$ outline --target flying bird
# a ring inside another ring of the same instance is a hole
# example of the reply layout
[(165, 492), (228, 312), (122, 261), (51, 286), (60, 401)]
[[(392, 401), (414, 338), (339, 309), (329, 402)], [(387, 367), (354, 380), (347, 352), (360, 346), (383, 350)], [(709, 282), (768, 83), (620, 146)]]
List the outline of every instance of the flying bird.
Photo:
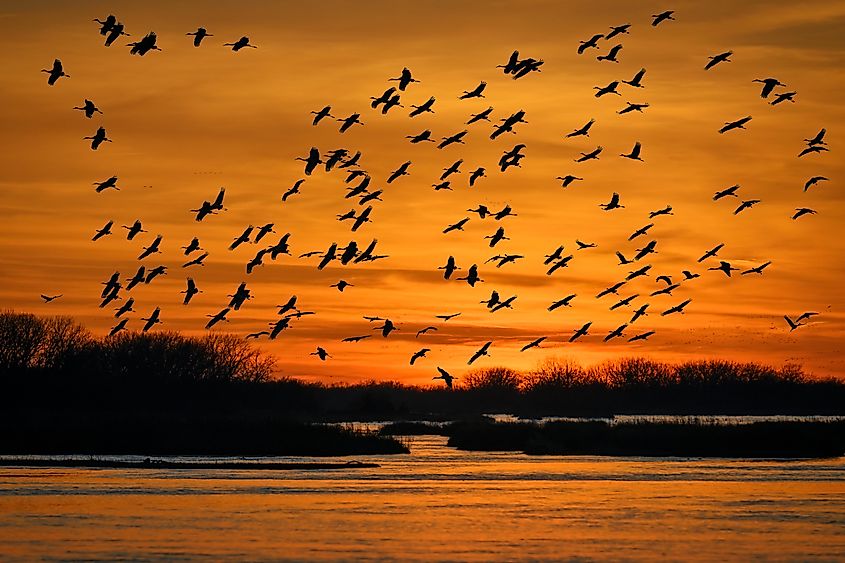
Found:
[(665, 21), (670, 20), (674, 21), (676, 19), (673, 17), (674, 11), (668, 10), (657, 14), (652, 15), (653, 19), (651, 26), (656, 27), (661, 23)]
[(51, 69), (41, 69), (41, 72), (48, 73), (48, 85), (53, 86), (59, 78), (64, 77), (70, 78), (70, 75), (64, 72), (62, 63), (60, 59), (55, 59)]
[(714, 194), (713, 199), (715, 201), (725, 197), (738, 197), (736, 193), (740, 187), (739, 185), (734, 185), (725, 189), (718, 191)]
[(208, 33), (206, 29), (202, 27), (198, 27), (198, 29), (194, 32), (185, 33), (188, 36), (194, 36), (193, 43), (194, 47), (200, 47), (202, 40), (206, 37), (212, 37), (213, 35)]
[(111, 229), (115, 221), (111, 220), (104, 225), (101, 229), (97, 230), (95, 234), (91, 240), (96, 241), (104, 236), (111, 235), (112, 233)]
[(709, 60), (707, 64), (705, 65), (704, 70), (709, 70), (718, 64), (725, 62), (732, 62), (729, 57), (734, 54), (731, 50), (712, 56), (708, 57)]
[(571, 343), (575, 341), (580, 338), (589, 334), (589, 329), (592, 323), (588, 322), (581, 327), (575, 330), (573, 334), (568, 341)]
[(478, 359), (483, 356), (489, 356), (488, 351), (493, 342), (492, 341), (488, 341), (478, 350), (474, 353), (468, 361), (468, 365), (470, 365)]
[(763, 85), (760, 96), (763, 98), (767, 98), (771, 93), (776, 86), (785, 86), (787, 85), (780, 82), (780, 81), (774, 78), (766, 78), (764, 79), (754, 79), (752, 82), (762, 83)]
[(486, 81), (481, 81), (478, 86), (471, 90), (462, 92), (464, 93), (458, 99), (482, 98), (484, 97), (483, 93), (487, 85)]
[(792, 216), (793, 220), (797, 219), (805, 215), (812, 214), (817, 214), (817, 211), (810, 208), (803, 207), (801, 208), (796, 208), (795, 211), (796, 211)]
[(243, 36), (236, 41), (232, 43), (224, 43), (223, 46), (232, 46), (232, 51), (237, 52), (244, 48), (257, 48), (257, 46), (251, 44), (248, 36)]
[(107, 137), (106, 131), (104, 127), (100, 126), (97, 130), (93, 136), (82, 137), (86, 140), (91, 140), (91, 149), (96, 151), (103, 142), (112, 142), (112, 140)]
[(95, 113), (103, 113), (91, 100), (85, 99), (83, 106), (76, 106), (71, 109), (83, 111), (86, 118), (92, 118)]
[(536, 339), (525, 345), (520, 349), (520, 352), (523, 352), (529, 349), (536, 347), (540, 347), (540, 344), (548, 338), (544, 336)]
[(428, 352), (432, 350), (428, 348), (422, 348), (413, 354), (410, 359), (410, 365), (414, 365), (415, 361), (419, 359), (424, 358)]
[(440, 367), (437, 367), (437, 369), (440, 375), (432, 379), (442, 379), (446, 385), (448, 389), (453, 389), (453, 380), (456, 378), (449, 374), (447, 371)]
[(734, 129), (745, 129), (745, 125), (753, 118), (750, 116), (746, 116), (735, 121), (725, 122), (724, 126), (717, 131), (721, 134)]

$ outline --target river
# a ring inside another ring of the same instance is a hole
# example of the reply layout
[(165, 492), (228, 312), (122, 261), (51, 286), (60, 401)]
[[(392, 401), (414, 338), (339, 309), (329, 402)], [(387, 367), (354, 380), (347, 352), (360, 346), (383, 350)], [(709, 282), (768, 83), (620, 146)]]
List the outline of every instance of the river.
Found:
[[(795, 461), (657, 458), (539, 457), (515, 453), (463, 452), (446, 447), (443, 436), (408, 437), (411, 455), (355, 457), (380, 464), (380, 468), (324, 471), (225, 471), (213, 470), (0, 468), (0, 556), (4, 559), (185, 560), (199, 558), (217, 559), (463, 561), (521, 560), (742, 561), (753, 559), (805, 561), (845, 560), (845, 458)], [(307, 461), (315, 458), (272, 458), (276, 461)]]

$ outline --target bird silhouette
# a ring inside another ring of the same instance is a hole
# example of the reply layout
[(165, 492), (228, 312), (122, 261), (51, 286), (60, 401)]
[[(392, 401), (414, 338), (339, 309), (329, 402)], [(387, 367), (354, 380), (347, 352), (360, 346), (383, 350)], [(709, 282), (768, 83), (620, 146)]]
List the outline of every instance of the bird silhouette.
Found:
[(822, 128), (813, 138), (805, 139), (804, 140), (809, 146), (816, 145), (823, 145), (828, 144), (824, 140), (826, 133), (826, 129)]
[(428, 326), (416, 332), (416, 338), (417, 338), (422, 335), (426, 334), (431, 331), (438, 331), (437, 327), (432, 326)]
[(708, 57), (709, 60), (707, 64), (705, 65), (704, 70), (709, 70), (718, 64), (725, 62), (732, 62), (729, 57), (734, 54), (731, 50), (712, 56)]
[(576, 296), (576, 294), (571, 294), (560, 300), (555, 301), (548, 306), (547, 311), (553, 311), (561, 307), (571, 307), (571, 302)]
[(802, 323), (794, 321), (788, 316), (784, 315), (783, 319), (784, 318), (790, 328), (790, 332), (791, 332), (802, 326), (805, 326)]
[(643, 162), (643, 160), (640, 156), (642, 148), (641, 143), (637, 141), (629, 154), (620, 154), (621, 157), (627, 158), (633, 160), (637, 160)]
[(409, 114), (409, 117), (415, 117), (424, 113), (435, 113), (432, 108), (435, 102), (435, 97), (432, 96), (425, 102), (419, 106), (411, 105), (412, 110)]
[(464, 93), (458, 99), (482, 98), (484, 97), (483, 93), (487, 85), (487, 82), (481, 81), (478, 86), (471, 90), (462, 92)]
[(575, 181), (580, 181), (584, 179), (573, 175), (561, 176), (555, 178), (562, 181), (562, 187), (565, 188), (572, 184)]
[(775, 98), (769, 103), (773, 106), (777, 105), (786, 101), (793, 103), (795, 103), (795, 97), (797, 94), (796, 90), (789, 92), (785, 92), (776, 94)]
[(785, 86), (787, 85), (780, 82), (780, 81), (774, 78), (766, 78), (764, 79), (754, 79), (752, 82), (762, 83), (763, 85), (760, 96), (763, 98), (767, 98), (771, 93), (776, 86)]
[(460, 269), (456, 264), (454, 256), (449, 256), (445, 265), (436, 268), (440, 270), (444, 270), (444, 279), (450, 279), (451, 275), (456, 271)]
[(599, 205), (603, 210), (608, 211), (621, 208), (624, 208), (624, 206), (620, 204), (620, 197), (618, 193), (614, 192), (611, 197), (610, 201), (608, 203)]
[(493, 107), (489, 107), (483, 111), (476, 114), (471, 114), (470, 119), (466, 123), (466, 125), (470, 125), (477, 122), (482, 121), (490, 121), (489, 117), (493, 110)]
[(618, 327), (610, 332), (607, 336), (606, 335), (602, 341), (607, 342), (615, 338), (624, 338), (624, 331), (628, 326), (628, 324), (623, 324)]
[(449, 374), (447, 371), (440, 367), (437, 367), (437, 369), (440, 375), (432, 379), (442, 379), (444, 382), (447, 388), (451, 390), (453, 387), (453, 380), (456, 378)]
[(443, 137), (441, 142), (437, 146), (438, 149), (442, 149), (452, 144), (465, 144), (464, 138), (468, 133), (467, 129), (450, 136)]
[(91, 149), (96, 151), (103, 142), (112, 142), (112, 140), (107, 137), (105, 128), (101, 126), (97, 129), (96, 133), (92, 136), (83, 137), (82, 139), (91, 140)]
[(187, 288), (179, 293), (185, 294), (183, 305), (188, 305), (193, 297), (198, 293), (203, 293), (198, 288), (193, 278), (188, 277), (186, 280)]
[(472, 288), (477, 283), (485, 281), (479, 277), (477, 264), (474, 264), (468, 269), (466, 277), (456, 278), (456, 280), (461, 281), (466, 281)]
[(410, 135), (405, 138), (410, 139), (411, 144), (416, 144), (422, 142), (430, 142), (435, 143), (434, 139), (431, 138), (432, 132), (429, 130), (425, 130), (417, 135)]
[(610, 27), (611, 32), (607, 34), (604, 39), (608, 41), (618, 35), (625, 34), (629, 34), (629, 30), (632, 24), (622, 24), (622, 25)]
[(671, 205), (667, 205), (667, 206), (661, 209), (653, 211), (649, 213), (649, 219), (653, 219), (655, 217), (663, 215), (673, 215), (673, 209)]
[(117, 20), (116, 21), (116, 16), (109, 14), (105, 20), (100, 20), (96, 18), (91, 21), (97, 22), (101, 26), (99, 31), (100, 35), (106, 36), (115, 24)]
[(369, 334), (367, 335), (363, 335), (348, 337), (343, 338), (340, 342), (356, 343), (371, 337), (373, 336)]
[(656, 27), (661, 23), (665, 21), (670, 20), (674, 21), (676, 19), (673, 17), (674, 11), (668, 10), (657, 14), (652, 15), (653, 19), (651, 26)]
[(230, 46), (234, 52), (237, 52), (244, 48), (251, 48), (255, 49), (257, 46), (250, 44), (249, 37), (243, 36), (236, 41), (232, 43), (224, 43), (223, 46)]
[(579, 128), (566, 135), (566, 138), (581, 136), (589, 136), (589, 131), (591, 127), (595, 124), (595, 119), (590, 119), (586, 124)]
[(127, 240), (132, 240), (140, 233), (145, 233), (149, 231), (142, 229), (142, 224), (140, 220), (136, 220), (131, 226), (123, 225), (122, 224), (122, 228), (127, 229)]
[(338, 291), (342, 293), (347, 287), (353, 287), (354, 285), (344, 280), (340, 280), (334, 284), (333, 284), (329, 286), (338, 289)]
[(572, 336), (569, 338), (568, 342), (572, 343), (580, 338), (589, 334), (589, 329), (593, 322), (587, 322), (582, 326), (574, 331)]
[(811, 145), (802, 150), (798, 155), (798, 157), (802, 157), (808, 154), (818, 154), (822, 152), (828, 152), (830, 149), (824, 146), (818, 145)]
[(437, 318), (446, 322), (461, 315), (460, 311), (459, 313), (449, 314), (439, 315), (435, 315), (435, 318)]
[(110, 329), (108, 336), (112, 337), (124, 330), (127, 330), (126, 327), (129, 319), (121, 319), (115, 326)]
[(714, 194), (713, 199), (715, 201), (725, 197), (738, 197), (736, 193), (740, 187), (739, 185), (734, 185), (722, 190), (718, 191)]
[(817, 214), (817, 211), (810, 208), (803, 207), (801, 208), (796, 208), (795, 211), (796, 211), (792, 216), (793, 220), (797, 219), (805, 215), (812, 214)]
[(725, 245), (724, 243), (720, 243), (711, 249), (705, 252), (696, 262), (700, 263), (709, 258), (717, 256), (717, 254)]
[(444, 234), (457, 230), (463, 231), (463, 228), (470, 219), (469, 217), (465, 217), (456, 223), (450, 225), (446, 227), (443, 231)]
[(764, 269), (771, 265), (772, 261), (768, 261), (760, 265), (741, 272), (741, 275), (754, 274), (762, 274)]
[(427, 353), (427, 352), (432, 351), (428, 348), (422, 348), (413, 354), (410, 359), (410, 365), (414, 365), (415, 361), (417, 360), (425, 357)]
[(70, 78), (70, 75), (64, 72), (63, 67), (61, 60), (57, 58), (54, 61), (51, 69), (41, 69), (41, 72), (48, 73), (48, 85), (52, 86), (56, 83), (59, 78), (63, 77)]
[(762, 201), (757, 199), (753, 199), (751, 200), (742, 200), (740, 204), (734, 211), (734, 216), (746, 209), (749, 209)]
[(135, 302), (134, 298), (130, 298), (119, 307), (115, 309), (115, 313), (114, 317), (118, 318), (125, 314), (129, 312), (135, 312), (133, 306)]
[(296, 157), (295, 160), (299, 160), (305, 162), (305, 169), (304, 171), (307, 176), (310, 176), (316, 167), (318, 165), (323, 163), (320, 157), (320, 152), (316, 147), (312, 147), (309, 152), (309, 155), (306, 157)]
[(593, 88), (598, 91), (595, 93), (595, 97), (598, 98), (608, 94), (615, 94), (621, 96), (621, 95), (616, 89), (619, 85), (619, 81), (612, 81), (607, 85), (603, 87), (597, 86)]
[(50, 295), (40, 294), (41, 299), (45, 302), (43, 303), (49, 303), (63, 296), (62, 294), (54, 295)]
[(121, 23), (115, 23), (111, 28), (105, 40), (104, 45), (109, 48), (119, 37), (123, 36), (127, 36), (131, 35), (125, 32), (125, 26)]
[(142, 260), (153, 254), (157, 253), (161, 253), (160, 249), (160, 245), (162, 241), (162, 235), (158, 235), (149, 246), (143, 247), (143, 252), (138, 256), (137, 260)]
[(470, 365), (483, 356), (488, 356), (490, 355), (488, 351), (491, 346), (493, 342), (492, 341), (488, 341), (478, 350), (474, 353), (468, 361), (468, 365)]
[(666, 310), (661, 313), (661, 316), (665, 316), (676, 313), (684, 314), (684, 309), (690, 302), (691, 304), (691, 299), (687, 299), (681, 303)]
[(318, 346), (315, 351), (315, 352), (310, 353), (309, 355), (314, 355), (318, 356), (321, 361), (325, 361), (327, 358), (331, 358), (332, 356), (328, 354), (328, 352), (323, 348)]
[(162, 323), (160, 319), (160, 308), (156, 307), (153, 311), (148, 318), (141, 318), (140, 320), (146, 321), (142, 329), (142, 332), (147, 332), (157, 324)]
[(338, 132), (342, 133), (346, 132), (349, 128), (356, 124), (360, 125), (364, 125), (364, 123), (360, 121), (360, 114), (354, 113), (349, 116), (345, 118), (339, 118), (335, 120), (343, 123), (342, 124)]
[(639, 307), (633, 314), (629, 324), (633, 324), (635, 322), (640, 318), (644, 316), (648, 316), (647, 310), (650, 304), (646, 303)]
[(499, 227), (494, 234), (483, 237), (490, 240), (489, 247), (493, 248), (497, 244), (503, 240), (511, 240), (505, 235), (505, 231), (503, 227)]
[(411, 71), (407, 68), (403, 68), (403, 69), (399, 77), (387, 79), (390, 81), (399, 81), (399, 90), (403, 91), (412, 83), (419, 83), (420, 81), (413, 78)]
[(532, 348), (540, 347), (540, 344), (548, 338), (544, 336), (536, 339), (523, 346), (520, 350), (520, 353)]
[(815, 185), (821, 181), (828, 181), (829, 178), (822, 176), (813, 176), (805, 182), (804, 187), (804, 193), (811, 187)]
[(193, 43), (194, 47), (200, 47), (202, 42), (205, 37), (212, 37), (213, 35), (208, 33), (204, 27), (200, 27), (194, 32), (186, 33), (187, 36), (193, 36)]
[(150, 32), (139, 41), (130, 43), (126, 45), (132, 47), (129, 54), (143, 56), (150, 51), (162, 51), (156, 44), (157, 38), (156, 32)]
[(212, 327), (220, 322), (229, 322), (229, 319), (226, 318), (226, 315), (232, 310), (228, 307), (223, 309), (219, 312), (213, 315), (205, 315), (210, 318), (205, 327), (207, 329), (211, 329)]
[(740, 268), (736, 268), (732, 266), (729, 262), (725, 261), (720, 261), (719, 266), (710, 268), (707, 270), (716, 271), (720, 271), (726, 275), (727, 277), (731, 277), (731, 272), (740, 270)]
[(409, 174), (408, 170), (412, 163), (411, 161), (407, 161), (402, 164), (395, 170), (391, 173), (386, 182), (389, 184), (401, 177)]
[(628, 342), (643, 341), (647, 340), (649, 337), (655, 334), (655, 331), (646, 331), (648, 332), (641, 333), (634, 336), (628, 339)]
[(745, 129), (745, 125), (753, 118), (750, 116), (746, 116), (735, 121), (725, 122), (725, 125), (717, 131), (721, 134), (734, 129)]
[(621, 115), (635, 111), (640, 112), (638, 113), (643, 113), (643, 109), (649, 107), (649, 103), (636, 103), (626, 102), (626, 107), (616, 113)]
[(204, 260), (210, 255), (206, 252), (189, 261), (182, 264), (182, 268), (186, 268), (195, 265), (204, 266)]
[(579, 55), (583, 54), (588, 48), (598, 48), (598, 40), (604, 37), (604, 34), (595, 34), (590, 38), (585, 41), (580, 41), (577, 51)]
[(89, 119), (93, 117), (94, 113), (104, 113), (90, 100), (85, 98), (83, 106), (77, 106), (72, 108), (75, 110), (79, 110), (84, 112), (85, 117)]
[(598, 61), (608, 61), (612, 62), (619, 63), (617, 56), (624, 46), (621, 44), (617, 44), (610, 49), (606, 55), (600, 55), (596, 57)]
[(587, 153), (582, 152), (580, 157), (574, 161), (580, 163), (590, 160), (596, 160), (599, 158), (599, 154), (603, 151), (603, 146), (599, 146), (595, 149)]
[(111, 235), (112, 233), (111, 229), (115, 221), (111, 220), (104, 225), (101, 229), (97, 230), (95, 234), (91, 240), (96, 241), (104, 236)]
[(654, 227), (654, 223), (649, 223), (641, 228), (636, 230), (629, 236), (628, 241), (631, 241), (640, 236), (646, 235), (651, 228)]
[(796, 322), (800, 322), (804, 320), (810, 320), (813, 316), (817, 316), (821, 313), (815, 312), (804, 312), (796, 318)]

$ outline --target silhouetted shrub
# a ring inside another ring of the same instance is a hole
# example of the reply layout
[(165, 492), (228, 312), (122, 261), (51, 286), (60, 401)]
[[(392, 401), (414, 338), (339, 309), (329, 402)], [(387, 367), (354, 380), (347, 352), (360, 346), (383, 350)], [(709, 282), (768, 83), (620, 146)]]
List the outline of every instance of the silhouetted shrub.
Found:
[(512, 369), (505, 367), (490, 367), (488, 368), (482, 368), (470, 371), (464, 375), (461, 387), (471, 390), (518, 392), (522, 384), (522, 374)]

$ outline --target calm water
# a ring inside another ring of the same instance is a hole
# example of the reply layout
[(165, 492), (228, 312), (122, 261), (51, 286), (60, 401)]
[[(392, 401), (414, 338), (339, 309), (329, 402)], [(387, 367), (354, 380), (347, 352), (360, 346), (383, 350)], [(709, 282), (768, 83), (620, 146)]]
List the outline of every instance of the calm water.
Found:
[(189, 559), (203, 557), (238, 559), (311, 560), (632, 560), (845, 560), (845, 459), (802, 461), (531, 457), (514, 453), (464, 453), (445, 447), (445, 437), (410, 438), (411, 455), (358, 457), (383, 464), (377, 469), (319, 472), (221, 472), (202, 470), (0, 469), (0, 553), (4, 559)]

